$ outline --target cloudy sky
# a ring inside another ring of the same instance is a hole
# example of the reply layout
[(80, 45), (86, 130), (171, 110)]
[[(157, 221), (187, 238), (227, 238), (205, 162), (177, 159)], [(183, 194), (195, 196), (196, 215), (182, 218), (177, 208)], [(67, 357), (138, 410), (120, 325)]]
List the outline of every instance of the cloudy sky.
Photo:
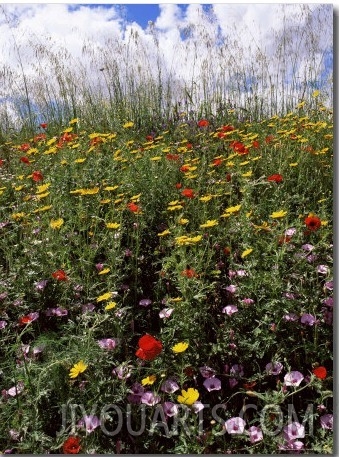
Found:
[[(147, 62), (148, 66), (157, 71), (161, 67), (162, 75), (186, 83), (202, 76), (200, 72), (205, 71), (203, 78), (209, 79), (212, 85), (226, 74), (233, 79), (229, 68), (233, 65), (234, 76), (252, 69), (254, 73), (264, 64), (267, 78), (281, 71), (282, 62), (287, 62), (283, 79), (304, 79), (309, 71), (310, 58), (313, 66), (309, 77), (314, 79), (314, 71), (319, 81), (328, 78), (332, 72), (333, 52), (332, 20), (333, 12), (331, 3), (286, 3), (282, 4), (264, 3), (221, 3), (205, 4), (163, 3), (133, 4), (129, 3), (113, 4), (101, 1), (89, 4), (73, 3), (0, 3), (0, 80), (6, 75), (22, 74), (23, 68), (28, 77), (37, 78), (39, 72), (45, 76), (53, 55), (61, 57), (64, 49), (71, 66), (81, 65), (90, 69), (95, 80), (101, 76), (92, 69), (106, 66), (108, 56), (115, 55), (118, 63), (136, 71)], [(3, 79), (0, 101), (6, 99), (6, 90), (13, 90), (13, 84), (7, 84)]]

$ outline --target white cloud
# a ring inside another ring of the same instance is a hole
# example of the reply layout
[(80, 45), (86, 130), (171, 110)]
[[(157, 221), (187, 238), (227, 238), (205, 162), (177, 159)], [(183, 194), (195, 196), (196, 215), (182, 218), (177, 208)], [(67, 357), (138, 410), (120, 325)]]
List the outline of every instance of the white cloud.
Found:
[[(310, 62), (321, 68), (324, 52), (332, 46), (332, 15), (331, 4), (326, 8), (316, 4), (213, 4), (207, 13), (201, 4), (190, 4), (184, 9), (173, 3), (160, 4), (160, 14), (153, 24), (144, 30), (137, 23), (127, 24), (118, 5), (70, 7), (66, 4), (3, 4), (0, 8), (0, 97), (14, 97), (15, 91), (22, 92), (22, 73), (20, 61), (33, 93), (37, 86), (41, 92), (44, 84), (58, 85), (58, 76), (76, 75), (77, 93), (81, 92), (81, 86), (87, 83), (101, 90), (108, 85), (104, 78), (116, 76), (127, 86), (132, 76), (141, 81), (152, 75), (156, 79), (160, 69), (164, 84), (169, 77), (174, 92), (186, 87), (189, 93), (198, 103), (204, 94), (217, 94), (230, 98), (240, 92), (244, 99), (255, 85), (263, 90), (273, 80), (276, 86), (288, 78), (302, 77)], [(101, 67), (106, 67), (106, 73), (99, 72)]]

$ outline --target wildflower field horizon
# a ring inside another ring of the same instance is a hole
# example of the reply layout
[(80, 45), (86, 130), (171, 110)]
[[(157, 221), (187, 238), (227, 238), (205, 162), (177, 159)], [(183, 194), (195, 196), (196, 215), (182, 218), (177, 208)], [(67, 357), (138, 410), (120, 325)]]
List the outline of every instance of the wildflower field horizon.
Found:
[(152, 131), (127, 119), (111, 129), (94, 130), (77, 118), (69, 119), (62, 129), (45, 119), (32, 135), (14, 134), (3, 139), (0, 148), (0, 333), (1, 349), (0, 450), (8, 454), (167, 454), (254, 454), (295, 453), (332, 454), (333, 448), (333, 111), (322, 104), (320, 91), (314, 91), (312, 103), (300, 101), (290, 113), (258, 120), (239, 118), (231, 108), (223, 120), (211, 118), (186, 119), (185, 112), (177, 122)]

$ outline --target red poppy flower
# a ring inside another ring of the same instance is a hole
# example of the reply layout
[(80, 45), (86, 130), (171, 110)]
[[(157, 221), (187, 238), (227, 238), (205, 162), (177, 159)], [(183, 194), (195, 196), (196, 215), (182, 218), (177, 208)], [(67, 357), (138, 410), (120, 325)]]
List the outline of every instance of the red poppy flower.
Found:
[(134, 213), (140, 212), (140, 207), (136, 204), (133, 202), (131, 202), (127, 204), (128, 209), (132, 212), (136, 212)]
[(230, 144), (230, 145), (233, 149), (236, 152), (241, 155), (249, 154), (248, 153), (248, 148), (246, 148), (244, 144), (238, 141), (235, 141)]
[(234, 126), (230, 125), (224, 125), (226, 126), (222, 126), (222, 131), (225, 132), (233, 131), (234, 130)]
[(4, 164), (4, 160), (0, 159), (0, 167)]
[(70, 436), (64, 443), (62, 448), (64, 454), (77, 454), (79, 453), (81, 449), (80, 443), (80, 439), (81, 438), (77, 437)]
[(24, 316), (20, 317), (18, 321), (20, 326), (25, 325), (29, 323), (33, 321), (32, 317), (28, 316)]
[(41, 123), (40, 126), (41, 128), (46, 129), (48, 125), (47, 123)]
[(153, 135), (147, 135), (146, 138), (147, 141), (153, 141), (154, 139)]
[(175, 186), (178, 190), (179, 189), (182, 187), (182, 184), (180, 183), (176, 183)]
[(46, 134), (42, 133), (41, 133), (37, 135), (33, 138), (34, 143), (35, 142), (38, 142), (46, 139)]
[(185, 189), (180, 193), (185, 197), (190, 198), (194, 198), (195, 195), (193, 190), (191, 189)]
[(209, 125), (209, 121), (205, 119), (201, 119), (203, 120), (199, 120), (197, 124), (200, 127), (207, 127)]
[(191, 143), (187, 143), (186, 146), (187, 149), (192, 149), (193, 145)]
[(321, 366), (319, 366), (312, 371), (315, 376), (319, 379), (325, 379), (327, 375), (327, 371), (325, 367)]
[(272, 135), (268, 135), (265, 139), (266, 144), (268, 144), (272, 142), (274, 138), (274, 136)]
[(180, 171), (184, 173), (188, 172), (189, 171), (189, 167), (188, 165), (184, 165), (180, 167)]
[(90, 146), (97, 146), (95, 145), (99, 144), (103, 142), (103, 139), (100, 137), (95, 137), (91, 139), (90, 142)]
[(161, 353), (162, 349), (162, 343), (158, 340), (150, 335), (147, 334), (140, 338), (138, 343), (139, 347), (135, 354), (139, 358), (143, 360), (152, 361)]
[(260, 148), (260, 144), (259, 141), (255, 140), (254, 140), (252, 144), (252, 146), (253, 148), (258, 149)]
[(314, 215), (309, 215), (311, 216), (306, 217), (304, 221), (309, 230), (310, 231), (314, 231), (318, 230), (321, 226), (321, 222), (320, 218)]
[(226, 176), (226, 181), (229, 182), (232, 180), (232, 177), (230, 173), (227, 173)]
[(66, 275), (65, 271), (60, 269), (51, 274), (53, 278), (59, 281), (67, 281), (68, 279), (67, 275)]
[(42, 181), (43, 180), (43, 176), (41, 172), (39, 171), (35, 171), (32, 173), (32, 177), (33, 181), (38, 182), (38, 181)]
[(28, 157), (24, 156), (20, 158), (20, 160), (21, 162), (26, 164), (30, 164), (30, 161)]
[(26, 151), (30, 149), (30, 144), (28, 143), (23, 143), (19, 148), (20, 151)]
[(275, 174), (271, 175), (266, 179), (270, 182), (274, 182), (279, 183), (283, 181), (283, 179), (282, 175), (278, 174)]
[(188, 268), (186, 269), (181, 272), (181, 276), (183, 276), (189, 278), (193, 278), (198, 276), (196, 272), (193, 268)]
[(178, 161), (179, 159), (179, 155), (177, 154), (167, 154), (166, 157), (168, 160)]
[(213, 165), (216, 166), (220, 166), (222, 163), (222, 159), (218, 158), (213, 160)]

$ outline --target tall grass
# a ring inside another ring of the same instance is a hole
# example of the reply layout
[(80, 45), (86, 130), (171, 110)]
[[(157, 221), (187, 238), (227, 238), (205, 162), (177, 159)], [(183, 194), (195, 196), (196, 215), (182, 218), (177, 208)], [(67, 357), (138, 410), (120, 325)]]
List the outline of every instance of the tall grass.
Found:
[[(17, 65), (3, 65), (0, 71), (2, 105), (0, 111), (1, 130), (5, 133), (22, 129), (32, 134), (36, 125), (45, 120), (59, 128), (71, 117), (80, 117), (84, 126), (111, 128), (117, 123), (129, 120), (149, 130), (162, 128), (164, 123), (169, 125), (181, 118), (196, 120), (204, 115), (217, 120), (226, 119), (229, 108), (234, 108), (241, 119), (256, 120), (276, 114), (283, 115), (294, 107), (300, 99), (313, 103), (312, 93), (321, 87), (323, 102), (332, 107), (332, 70), (327, 61), (332, 52), (332, 18), (330, 5), (319, 5), (316, 15), (307, 4), (301, 4), (296, 24), (292, 27), (287, 23), (285, 5), (280, 6), (282, 29), (271, 33), (271, 44), (266, 48), (260, 41), (260, 34), (252, 33), (252, 40), (243, 48), (240, 39), (231, 38), (218, 27), (212, 10), (202, 10), (199, 25), (190, 24), (173, 32), (177, 40), (172, 50), (164, 47), (161, 32), (151, 23), (144, 35), (127, 25), (124, 32), (119, 38), (106, 36), (99, 40), (83, 38), (82, 56), (71, 55), (66, 45), (53, 42), (50, 36), (37, 36), (33, 30), (27, 31), (24, 42), (15, 37), (11, 29), (15, 24), (15, 18), (9, 17), (5, 7), (1, 8), (2, 20), (7, 23), (8, 33), (4, 39), (11, 41)], [(171, 65), (166, 57), (169, 52), (173, 55)], [(238, 30), (239, 38), (244, 31)]]

